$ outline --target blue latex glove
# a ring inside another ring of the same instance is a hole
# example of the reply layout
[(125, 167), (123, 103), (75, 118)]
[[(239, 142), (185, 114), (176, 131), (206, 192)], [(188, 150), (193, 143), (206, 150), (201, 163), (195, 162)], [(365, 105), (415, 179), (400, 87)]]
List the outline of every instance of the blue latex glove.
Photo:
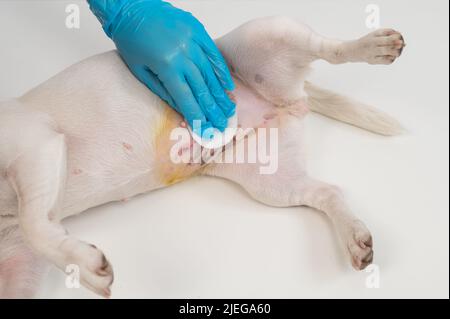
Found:
[(233, 91), (234, 85), (229, 70), (223, 57), (201, 23), (189, 13), (174, 7), (169, 3), (159, 0), (88, 0), (91, 9), (101, 22), (106, 33), (115, 43), (122, 57), (130, 69), (138, 79), (185, 117), (192, 128), (195, 120), (200, 121), (202, 132), (207, 128), (215, 127), (222, 131), (227, 127), (228, 118), (235, 114), (235, 105), (229, 98), (225, 90)]

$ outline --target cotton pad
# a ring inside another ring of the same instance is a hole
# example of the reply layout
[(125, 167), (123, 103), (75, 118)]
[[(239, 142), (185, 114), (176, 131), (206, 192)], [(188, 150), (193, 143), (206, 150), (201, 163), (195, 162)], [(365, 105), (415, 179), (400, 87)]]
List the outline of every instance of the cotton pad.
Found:
[(237, 132), (238, 126), (238, 118), (236, 114), (228, 119), (228, 125), (224, 132), (222, 132), (215, 128), (213, 132), (214, 137), (211, 139), (202, 139), (200, 136), (193, 132), (191, 128), (189, 128), (191, 134), (193, 138), (196, 142), (202, 146), (207, 149), (217, 149), (222, 147), (226, 145), (232, 141)]

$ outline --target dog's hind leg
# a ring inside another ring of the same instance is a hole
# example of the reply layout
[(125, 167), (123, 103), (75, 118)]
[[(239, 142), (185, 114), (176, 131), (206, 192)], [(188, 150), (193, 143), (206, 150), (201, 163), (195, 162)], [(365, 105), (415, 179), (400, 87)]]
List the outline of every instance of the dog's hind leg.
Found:
[(337, 187), (312, 179), (301, 169), (301, 165), (296, 164), (290, 165), (291, 161), (281, 163), (278, 171), (272, 175), (259, 175), (259, 167), (255, 164), (223, 164), (210, 167), (206, 170), (205, 174), (230, 180), (240, 185), (255, 199), (270, 206), (281, 207), (307, 206), (323, 212), (330, 218), (346, 251), (350, 256), (351, 262), (355, 269), (360, 270), (368, 266), (373, 261), (373, 244), (371, 234), (363, 223), (353, 215), (344, 198), (342, 193)]
[(343, 41), (326, 38), (316, 35), (313, 36), (312, 47), (314, 53), (317, 58), (323, 59), (333, 64), (340, 64), (350, 62), (365, 62), (371, 64), (391, 64), (401, 55), (405, 44), (403, 37), (400, 33), (392, 29), (379, 29), (359, 39), (350, 41)]
[(245, 85), (257, 92), (268, 101), (278, 106), (283, 106), (295, 103), (306, 96), (303, 90), (304, 81), (309, 73), (309, 65), (316, 59), (307, 43), (312, 31), (307, 26), (300, 24), (292, 19), (284, 17), (270, 17), (253, 20), (241, 26), (216, 41), (227, 62), (233, 75), (243, 81)]
[(110, 295), (110, 288), (113, 278), (112, 269), (102, 252), (95, 247), (71, 237), (59, 222), (60, 208), (64, 198), (65, 180), (67, 165), (67, 150), (65, 138), (50, 121), (43, 121), (38, 115), (34, 116), (25, 111), (21, 114), (9, 116), (14, 125), (25, 127), (25, 133), (18, 134), (17, 129), (12, 131), (9, 138), (15, 140), (6, 141), (11, 145), (17, 145), (16, 155), (6, 169), (6, 177), (18, 196), (18, 217), (19, 225), (25, 240), (36, 252), (49, 260), (64, 271), (69, 264), (79, 267), (81, 283), (95, 292), (106, 297)]
[(296, 186), (292, 199), (297, 205), (311, 207), (326, 213), (333, 223), (341, 241), (350, 256), (353, 267), (358, 270), (362, 270), (372, 263), (373, 259), (373, 242), (372, 237), (369, 231), (362, 221), (355, 217), (348, 206), (341, 191), (338, 187), (307, 177)]
[(216, 41), (228, 63), (233, 74), (241, 80), (248, 86), (256, 91), (267, 100), (279, 106), (293, 104), (306, 96), (304, 89), (304, 82), (309, 73), (309, 66), (314, 60), (323, 59), (334, 64), (338, 64), (350, 62), (366, 62), (372, 64), (390, 64), (400, 55), (405, 44), (400, 33), (391, 29), (382, 29), (371, 33), (357, 40), (349, 41), (343, 41), (327, 38), (316, 33), (308, 26), (288, 17), (277, 16), (253, 20), (241, 26)]
[[(241, 72), (246, 73), (248, 69), (253, 70), (269, 67), (275, 67), (274, 72), (298, 72), (315, 60), (322, 59), (334, 64), (340, 64), (350, 62), (366, 62), (372, 64), (390, 64), (401, 55), (405, 44), (403, 37), (399, 32), (392, 29), (379, 29), (355, 40), (346, 41), (334, 39), (320, 35), (308, 26), (291, 18), (280, 16), (262, 18), (251, 21), (218, 40), (219, 46), (223, 46), (226, 56), (235, 56), (237, 60), (243, 57), (244, 61), (229, 61), (241, 68)], [(282, 68), (277, 70), (276, 66), (281, 63)]]
[(400, 124), (393, 118), (367, 105), (312, 85), (305, 81), (307, 77), (310, 63), (319, 59), (323, 59), (335, 64), (349, 62), (366, 62), (374, 64), (388, 64), (401, 54), (404, 44), (403, 38), (400, 33), (390, 29), (377, 30), (360, 39), (352, 41), (342, 41), (326, 38), (314, 32), (311, 28), (292, 19), (284, 17), (271, 17), (254, 20), (245, 24), (216, 41), (227, 60), (234, 75), (240, 79), (249, 87), (267, 100), (278, 106), (289, 106), (300, 111), (306, 105), (311, 110), (350, 124), (384, 135), (396, 135), (403, 131)]

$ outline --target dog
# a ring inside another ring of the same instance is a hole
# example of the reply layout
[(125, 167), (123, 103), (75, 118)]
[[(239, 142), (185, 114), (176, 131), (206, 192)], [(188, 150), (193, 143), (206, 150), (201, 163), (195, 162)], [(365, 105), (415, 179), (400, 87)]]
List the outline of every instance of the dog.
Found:
[(400, 56), (405, 45), (402, 35), (393, 29), (379, 29), (357, 40), (343, 41), (326, 38), (314, 32), (310, 27), (286, 17), (277, 16), (252, 20), (215, 41), (226, 60), (237, 87), (230, 95), (236, 103), (240, 127), (259, 129), (221, 148), (218, 153), (245, 145), (248, 152), (254, 152), (247, 146), (266, 130), (277, 128), (278, 163), (275, 172), (261, 175), (259, 163), (218, 163), (209, 161), (173, 163), (169, 154), (191, 150), (197, 143), (191, 140), (187, 147), (179, 146), (171, 137), (173, 130), (187, 127), (184, 119), (134, 77), (115, 50), (89, 58), (71, 67), (19, 98), (0, 103), (0, 296), (6, 298), (26, 298), (34, 296), (48, 261), (63, 270), (72, 263), (79, 267), (81, 284), (101, 296), (110, 297), (113, 280), (113, 268), (101, 250), (70, 235), (59, 222), (63, 219), (104, 203), (118, 201), (175, 184), (195, 175), (207, 175), (228, 179), (240, 185), (256, 200), (275, 207), (309, 206), (323, 212), (330, 218), (354, 268), (362, 270), (373, 261), (373, 242), (371, 234), (362, 221), (353, 215), (338, 187), (317, 180), (307, 174), (302, 136), (302, 118), (310, 111), (386, 136), (401, 134), (403, 129), (397, 120), (372, 107), (318, 87), (306, 81), (312, 62), (322, 59), (334, 64), (361, 62), (390, 65)]

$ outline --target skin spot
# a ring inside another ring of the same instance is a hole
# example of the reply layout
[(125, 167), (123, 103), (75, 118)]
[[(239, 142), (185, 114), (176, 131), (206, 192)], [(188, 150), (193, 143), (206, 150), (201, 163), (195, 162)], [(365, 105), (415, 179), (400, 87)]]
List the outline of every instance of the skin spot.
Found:
[(72, 172), (73, 175), (79, 175), (83, 173), (84, 172), (80, 169), (74, 169)]
[(189, 144), (180, 148), (177, 153), (179, 157), (180, 156), (181, 156), (188, 151), (190, 151), (192, 149), (194, 141), (192, 140), (194, 139), (191, 139)]
[(54, 212), (53, 210), (49, 212), (48, 217), (50, 221), (56, 220), (55, 219), (56, 215), (55, 210)]
[(277, 114), (275, 113), (268, 113), (270, 114), (266, 114), (262, 117), (267, 121), (272, 120), (277, 117)]
[(233, 103), (237, 103), (236, 97), (235, 96), (232, 92), (228, 91), (226, 92), (229, 98)]
[(337, 60), (340, 60), (342, 58), (343, 54), (343, 52), (341, 48), (337, 48), (333, 53), (334, 54), (334, 58)]
[(256, 74), (255, 77), (255, 82), (258, 84), (262, 84), (264, 82), (264, 78), (259, 74)]
[(187, 123), (184, 121), (183, 120), (180, 124), (180, 127), (185, 128), (187, 127)]
[(125, 143), (122, 143), (123, 148), (126, 150), (131, 152), (132, 150), (133, 152), (133, 148), (132, 145), (129, 144), (124, 142)]
[(16, 171), (11, 169), (6, 169), (4, 173), (4, 178), (7, 179), (11, 179), (11, 180), (15, 178), (16, 176)]

